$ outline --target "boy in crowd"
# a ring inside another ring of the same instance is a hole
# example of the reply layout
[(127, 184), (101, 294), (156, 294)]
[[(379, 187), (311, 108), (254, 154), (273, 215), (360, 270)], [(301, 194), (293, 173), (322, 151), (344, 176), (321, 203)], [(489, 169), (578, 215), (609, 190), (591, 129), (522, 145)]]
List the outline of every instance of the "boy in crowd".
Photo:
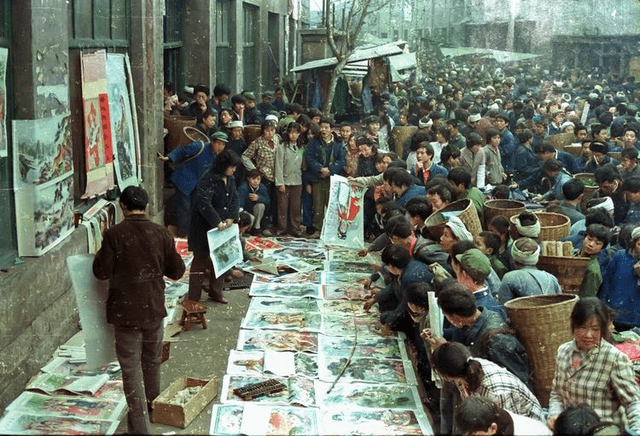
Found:
[(623, 182), (631, 177), (636, 177), (640, 176), (640, 166), (638, 166), (638, 150), (635, 148), (626, 148), (621, 151), (621, 161), (618, 167)]
[(629, 224), (640, 225), (640, 177), (635, 176), (630, 178), (623, 182), (622, 190), (625, 196), (628, 206), (626, 217), (622, 224)]
[(272, 236), (272, 234), (268, 229), (262, 230), (263, 218), (270, 205), (270, 198), (268, 194), (267, 189), (261, 182), (261, 174), (258, 169), (248, 170), (246, 177), (246, 181), (239, 186), (238, 191), (238, 199), (240, 208), (253, 216), (253, 234), (267, 236)]

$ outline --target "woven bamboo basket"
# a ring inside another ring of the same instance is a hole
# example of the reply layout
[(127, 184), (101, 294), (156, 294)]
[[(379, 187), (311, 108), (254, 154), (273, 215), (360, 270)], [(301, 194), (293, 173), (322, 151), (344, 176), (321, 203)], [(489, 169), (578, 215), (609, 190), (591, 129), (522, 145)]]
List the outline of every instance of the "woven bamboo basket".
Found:
[(548, 407), (549, 396), (555, 371), (555, 363), (558, 346), (571, 340), (570, 315), (573, 308), (578, 299), (578, 295), (564, 294), (556, 295), (540, 295), (517, 298), (505, 303), (505, 307), (519, 339), (525, 348), (531, 367), (534, 392), (543, 407)]
[(484, 214), (486, 227), (494, 217), (500, 215), (504, 216), (509, 219), (511, 216), (518, 215), (526, 209), (524, 203), (519, 201), (498, 199), (500, 200), (489, 200), (484, 203)]
[(406, 141), (418, 130), (418, 126), (399, 126), (392, 129), (391, 136), (395, 153), (402, 157), (403, 153), (403, 148)]
[(565, 145), (563, 150), (570, 153), (576, 158), (580, 156), (582, 152), (582, 145), (580, 144), (567, 144), (569, 145)]
[(168, 152), (180, 146), (192, 142), (184, 131), (184, 127), (190, 126), (193, 127), (196, 123), (196, 119), (193, 117), (179, 116), (172, 115), (164, 117), (164, 126), (168, 132), (165, 138), (165, 152)]
[[(557, 241), (569, 235), (570, 225), (571, 227), (570, 219), (566, 216), (562, 214), (550, 212), (534, 212), (540, 221), (541, 230), (538, 239), (540, 241)], [(516, 217), (519, 215), (513, 215), (510, 220), (515, 230)]]
[(564, 150), (565, 145), (571, 144), (575, 140), (574, 133), (561, 133), (557, 134), (548, 136), (545, 140), (552, 144), (556, 150)]
[(206, 143), (210, 142), (211, 140), (208, 135), (194, 127), (190, 126), (185, 126), (183, 129), (184, 134), (193, 142), (198, 141), (202, 141)]
[(457, 215), (473, 235), (479, 234), (482, 230), (482, 227), (477, 212), (473, 203), (470, 199), (463, 199), (451, 203), (442, 209), (432, 214), (425, 220), (425, 224), (431, 236), (435, 241), (439, 241), (447, 221), (446, 216), (446, 212), (454, 212), (461, 211)]
[(582, 284), (584, 275), (586, 271), (590, 258), (586, 257), (570, 257), (548, 256), (540, 256), (536, 266), (540, 269), (553, 274), (558, 280), (563, 292), (568, 293), (576, 294), (579, 290)]
[[(586, 183), (584, 187), (583, 198), (581, 204), (582, 213), (586, 212), (586, 205), (588, 201), (592, 198), (593, 193), (598, 189), (598, 185), (591, 185), (587, 186)], [(580, 180), (584, 183), (587, 181), (593, 181), (595, 184), (594, 173), (578, 173), (573, 176), (576, 179)]]

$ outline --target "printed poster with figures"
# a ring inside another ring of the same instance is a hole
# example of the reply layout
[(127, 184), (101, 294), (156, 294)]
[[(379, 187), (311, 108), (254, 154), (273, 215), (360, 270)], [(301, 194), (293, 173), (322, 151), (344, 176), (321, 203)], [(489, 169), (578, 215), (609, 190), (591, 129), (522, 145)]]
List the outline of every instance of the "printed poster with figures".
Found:
[(106, 59), (106, 52), (102, 50), (94, 53), (81, 55), (83, 104), (85, 139), (85, 157), (87, 176), (85, 192), (81, 198), (90, 198), (104, 193), (114, 186), (113, 159), (111, 136), (111, 125), (109, 111), (109, 98), (107, 92)]
[(73, 174), (71, 129), (68, 115), (59, 115), (48, 118), (33, 120), (13, 120), (13, 161), (14, 189), (17, 221), (23, 224), (17, 228), (18, 250), (20, 256), (38, 256), (44, 254), (71, 233), (74, 227)]
[(0, 48), (0, 157), (8, 157), (8, 141), (6, 123), (6, 112), (5, 110), (7, 97), (6, 86), (6, 74), (8, 54), (8, 48)]
[(107, 87), (109, 102), (109, 112), (111, 136), (113, 147), (113, 161), (117, 183), (120, 190), (132, 185), (138, 185), (137, 159), (133, 120), (125, 71), (125, 55), (108, 53), (107, 57), (106, 66)]
[(322, 229), (321, 238), (326, 245), (339, 246), (343, 246), (349, 248), (360, 249), (364, 248), (364, 234), (363, 213), (364, 205), (363, 198), (366, 191), (365, 187), (349, 182), (345, 177), (339, 176), (331, 176), (331, 182), (328, 206), (325, 215)]

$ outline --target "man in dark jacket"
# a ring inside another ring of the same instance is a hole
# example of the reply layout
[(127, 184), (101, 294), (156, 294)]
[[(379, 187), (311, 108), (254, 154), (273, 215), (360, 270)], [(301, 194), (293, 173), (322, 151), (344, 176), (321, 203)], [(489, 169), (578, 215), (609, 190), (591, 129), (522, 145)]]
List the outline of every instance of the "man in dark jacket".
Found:
[(107, 230), (100, 249), (96, 254), (93, 264), (93, 273), (98, 279), (109, 280), (109, 296), (106, 304), (107, 322), (114, 324), (116, 353), (122, 370), (123, 386), (128, 405), (128, 432), (132, 434), (150, 434), (149, 407), (160, 391), (160, 377), (161, 343), (163, 335), (163, 318), (167, 315), (164, 303), (164, 276), (177, 280), (185, 273), (184, 262), (176, 250), (173, 238), (165, 227), (149, 221), (145, 214), (148, 196), (144, 189), (130, 185), (120, 195), (120, 206), (125, 217), (123, 222)]
[(307, 146), (305, 158), (308, 166), (309, 172), (312, 176), (314, 217), (313, 224), (316, 229), (321, 229), (323, 221), (325, 208), (329, 201), (330, 179), (330, 175), (342, 175), (346, 160), (346, 151), (343, 143), (337, 140), (332, 132), (333, 120), (324, 117), (320, 122), (320, 130), (319, 137), (312, 138)]

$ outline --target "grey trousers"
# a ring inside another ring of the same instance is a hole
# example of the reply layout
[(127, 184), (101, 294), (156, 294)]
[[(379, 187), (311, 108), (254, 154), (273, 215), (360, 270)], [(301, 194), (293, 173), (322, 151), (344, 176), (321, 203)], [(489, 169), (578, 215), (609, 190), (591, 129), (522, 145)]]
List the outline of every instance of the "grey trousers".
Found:
[(163, 319), (142, 327), (135, 327), (115, 326), (115, 336), (116, 354), (122, 370), (123, 387), (128, 406), (128, 432), (132, 434), (150, 434), (151, 430), (150, 426), (149, 407), (153, 401), (160, 393), (160, 369), (163, 332)]

